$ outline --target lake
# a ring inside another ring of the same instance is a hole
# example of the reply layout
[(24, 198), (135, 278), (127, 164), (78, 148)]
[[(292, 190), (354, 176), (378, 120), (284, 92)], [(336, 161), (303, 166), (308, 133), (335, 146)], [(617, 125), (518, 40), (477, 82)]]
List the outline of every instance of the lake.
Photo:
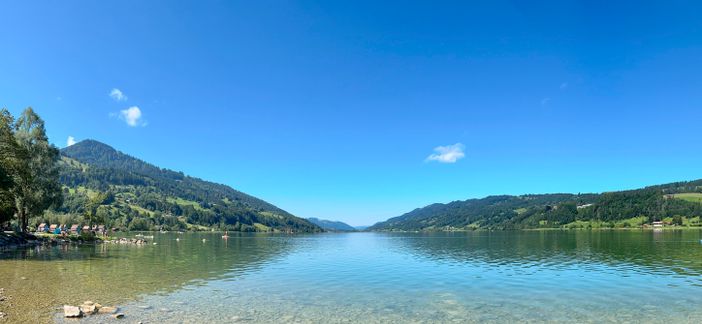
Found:
[[(634, 230), (553, 231), (480, 231), (464, 233), (359, 233), (306, 235), (232, 234), (228, 240), (221, 239), (221, 233), (154, 233), (157, 245), (139, 246), (124, 245), (66, 246), (5, 251), (0, 254), (0, 285), (11, 298), (11, 307), (2, 306), (12, 322), (64, 322), (56, 307), (90, 300), (107, 305), (118, 305), (129, 322), (299, 322), (303, 323), (468, 322), (702, 322), (702, 232), (694, 230), (667, 230), (659, 232)], [(94, 316), (80, 322), (95, 323), (113, 319)]]

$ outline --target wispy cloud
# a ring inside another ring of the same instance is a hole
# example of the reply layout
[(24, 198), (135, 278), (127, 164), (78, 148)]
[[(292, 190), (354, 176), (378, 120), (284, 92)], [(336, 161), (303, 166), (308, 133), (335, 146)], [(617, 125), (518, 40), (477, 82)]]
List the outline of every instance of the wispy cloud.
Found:
[(126, 122), (129, 126), (133, 127), (140, 126), (146, 126), (146, 122), (143, 121), (142, 116), (142, 112), (139, 107), (133, 106), (120, 111), (118, 117)]
[(562, 90), (566, 89), (569, 85), (568, 82), (563, 82), (562, 84), (561, 82), (560, 89)]
[(74, 137), (72, 136), (68, 136), (67, 141), (66, 143), (67, 147), (76, 144), (76, 141)]
[(427, 157), (425, 161), (436, 161), (440, 163), (454, 163), (461, 159), (465, 157), (464, 148), (466, 147), (460, 143), (456, 143), (456, 144), (444, 146), (439, 146), (434, 149), (435, 153), (432, 154)]
[(125, 101), (128, 99), (126, 95), (120, 90), (116, 88), (114, 88), (110, 91), (109, 96), (116, 101)]
[(545, 98), (544, 98), (540, 101), (541, 105), (541, 106), (545, 106), (548, 105), (551, 100), (551, 98), (547, 97)]

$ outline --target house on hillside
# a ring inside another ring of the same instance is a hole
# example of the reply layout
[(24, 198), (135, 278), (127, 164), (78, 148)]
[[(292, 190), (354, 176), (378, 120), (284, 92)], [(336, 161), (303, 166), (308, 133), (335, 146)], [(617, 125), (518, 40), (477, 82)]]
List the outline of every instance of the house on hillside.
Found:
[(80, 225), (76, 224), (73, 224), (70, 229), (70, 233), (75, 234), (80, 234), (81, 230)]
[(591, 203), (588, 204), (579, 205), (575, 208), (579, 209), (586, 208), (594, 205)]
[(654, 221), (652, 224), (653, 227), (656, 228), (662, 228), (664, 225), (665, 224), (661, 221)]

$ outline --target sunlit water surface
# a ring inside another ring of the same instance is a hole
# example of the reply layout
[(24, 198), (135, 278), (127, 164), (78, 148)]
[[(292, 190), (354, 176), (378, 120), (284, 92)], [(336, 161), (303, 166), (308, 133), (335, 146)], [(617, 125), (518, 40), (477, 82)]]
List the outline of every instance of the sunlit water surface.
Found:
[[(155, 234), (156, 245), (138, 247), (109, 245), (24, 250), (4, 252), (0, 261), (0, 285), (13, 293), (16, 306), (7, 311), (15, 320), (64, 321), (54, 308), (67, 303), (76, 304), (87, 299), (107, 304), (118, 304), (129, 322), (300, 322), (304, 323), (383, 322), (688, 322), (702, 323), (702, 248), (699, 231), (521, 231), (417, 234), (386, 234), (364, 233), (308, 235), (233, 235), (225, 241), (219, 233)], [(105, 322), (108, 317), (93, 316), (81, 322)]]

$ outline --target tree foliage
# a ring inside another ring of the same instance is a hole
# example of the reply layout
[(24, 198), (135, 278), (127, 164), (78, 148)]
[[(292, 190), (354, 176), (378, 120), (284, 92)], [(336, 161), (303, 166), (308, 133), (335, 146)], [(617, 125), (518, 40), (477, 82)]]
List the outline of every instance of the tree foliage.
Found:
[(43, 121), (31, 108), (27, 108), (17, 120), (14, 125), (14, 135), (17, 144), (15, 154), (18, 162), (13, 169), (14, 185), (10, 191), (14, 198), (16, 211), (22, 232), (27, 230), (28, 221), (30, 217), (40, 215), (49, 207), (60, 205), (62, 196), (59, 181), (59, 172), (57, 162), (59, 158), (59, 150), (49, 143)]
[(13, 176), (18, 164), (17, 147), (17, 143), (14, 136), (14, 120), (10, 113), (5, 108), (0, 111), (0, 225), (12, 219), (16, 211), (14, 197), (12, 194), (15, 184)]

